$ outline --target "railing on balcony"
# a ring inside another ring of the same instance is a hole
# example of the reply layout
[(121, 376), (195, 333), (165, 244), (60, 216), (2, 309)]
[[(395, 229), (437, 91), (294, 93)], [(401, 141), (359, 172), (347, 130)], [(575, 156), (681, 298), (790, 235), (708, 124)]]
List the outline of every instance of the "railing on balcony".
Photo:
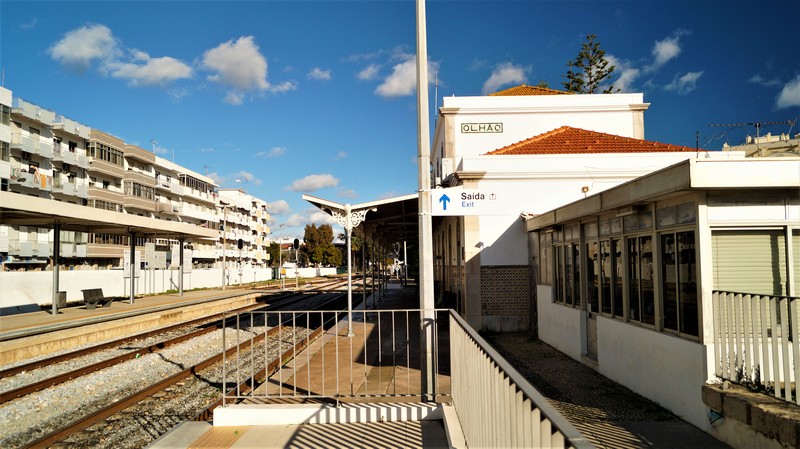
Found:
[(29, 172), (28, 169), (16, 168), (12, 168), (9, 182), (11, 185), (15, 185), (32, 189), (39, 189), (49, 191), (52, 189), (53, 177), (35, 172)]
[(798, 297), (764, 295), (719, 291), (713, 291), (712, 296), (714, 324), (715, 374), (721, 378), (771, 392), (775, 397), (800, 404), (796, 387), (799, 371), (796, 361), (800, 359), (800, 343), (797, 338), (799, 317), (798, 312)]
[[(451, 402), (456, 410), (468, 447), (516, 447), (589, 448), (594, 446), (461, 318), (450, 310), (436, 309), (422, 314), (420, 310), (353, 310), (352, 336), (348, 337), (347, 313), (332, 311), (252, 312), (227, 317), (223, 345), (227, 349), (236, 341), (248, 343), (247, 349), (232, 351), (223, 367), (249, 365), (249, 372), (223, 370), (223, 403), (245, 400), (279, 403), (288, 399), (323, 399), (362, 402), (375, 398), (378, 402), (420, 400), (431, 392), (423, 394), (420, 364), (420, 325), (425, 316), (433, 316), (432, 325), (433, 394), (437, 402)], [(267, 330), (278, 331), (276, 336), (264, 338), (257, 336)], [(252, 379), (265, 377), (259, 372), (272, 376), (259, 386)], [(296, 349), (298, 340), (304, 349)], [(281, 363), (274, 362), (280, 353)]]

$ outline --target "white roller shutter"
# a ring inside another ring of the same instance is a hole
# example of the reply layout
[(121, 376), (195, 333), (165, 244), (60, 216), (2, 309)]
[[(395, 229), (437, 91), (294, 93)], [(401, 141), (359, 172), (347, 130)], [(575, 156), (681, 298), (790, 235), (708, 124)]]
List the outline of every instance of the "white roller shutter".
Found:
[(748, 230), (746, 231), (714, 231), (712, 234), (714, 289), (733, 292), (775, 295), (787, 295), (786, 286), (787, 279), (785, 233), (781, 230)]

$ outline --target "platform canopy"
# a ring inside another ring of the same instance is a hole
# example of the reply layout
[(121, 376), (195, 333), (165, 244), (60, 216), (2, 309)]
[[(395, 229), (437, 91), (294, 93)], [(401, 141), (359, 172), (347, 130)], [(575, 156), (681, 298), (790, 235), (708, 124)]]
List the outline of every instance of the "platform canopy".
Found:
[[(353, 231), (360, 235), (364, 229), (368, 229), (384, 241), (390, 243), (406, 241), (415, 246), (418, 239), (418, 194), (414, 193), (409, 195), (350, 205), (351, 211), (367, 210), (367, 212), (360, 226)], [(334, 211), (343, 212), (346, 205), (304, 194), (303, 199), (329, 214), (334, 215)]]
[(160, 237), (193, 240), (216, 240), (220, 237), (216, 229), (203, 228), (192, 224), (140, 216), (94, 208), (9, 192), (0, 192), (0, 224), (18, 226), (28, 226), (52, 229), (57, 223), (61, 230), (103, 234), (126, 235), (131, 233), (156, 235)]

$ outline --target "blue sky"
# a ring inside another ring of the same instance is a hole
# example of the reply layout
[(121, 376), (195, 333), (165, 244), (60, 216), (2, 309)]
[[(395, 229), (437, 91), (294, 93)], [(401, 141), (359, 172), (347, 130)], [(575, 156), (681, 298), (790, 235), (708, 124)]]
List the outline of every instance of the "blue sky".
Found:
[[(272, 204), (274, 229), (284, 223), (286, 236), (301, 236), (303, 225), (322, 218), (300, 198), (303, 192), (342, 203), (361, 203), (416, 191), (415, 1), (68, 1), (51, 2), (2, 0), (0, 7), (0, 58), (4, 86), (19, 97), (150, 150), (154, 146), (159, 155), (217, 180), (222, 187), (240, 187)], [(800, 112), (800, 43), (796, 35), (800, 1), (730, 1), (515, 1), (431, 1), (427, 3), (429, 68), (439, 75), (438, 97), (479, 95), (524, 83), (548, 82), (551, 88), (560, 88), (567, 62), (577, 55), (586, 34), (594, 33), (616, 68), (611, 82), (625, 92), (642, 92), (650, 107), (645, 114), (646, 139), (693, 146), (698, 132), (701, 147), (713, 150), (742, 141), (755, 127), (708, 125), (796, 120)], [(762, 132), (799, 132), (798, 126), (776, 125), (762, 127)], [(429, 96), (432, 108), (436, 98), (432, 85)]]

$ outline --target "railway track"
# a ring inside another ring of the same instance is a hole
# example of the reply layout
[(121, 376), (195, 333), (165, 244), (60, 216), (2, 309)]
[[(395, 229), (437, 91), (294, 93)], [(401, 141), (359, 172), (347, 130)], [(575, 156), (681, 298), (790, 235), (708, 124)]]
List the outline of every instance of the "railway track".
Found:
[[(39, 402), (34, 398), (74, 383), (92, 384), (92, 376), (138, 362), (161, 359), (168, 365), (179, 365), (180, 369), (165, 370), (144, 369), (155, 377), (161, 377), (158, 382), (138, 382), (138, 386), (129, 388), (116, 388), (107, 400), (87, 400), (85, 413), (78, 413), (73, 409), (47, 420), (54, 424), (45, 429), (33, 428), (5, 436), (0, 433), (0, 447), (142, 447), (176, 424), (199, 415), (204, 418), (209, 415), (226, 386), (221, 384), (222, 359), (226, 356), (219, 350), (224, 326), (205, 324), (204, 328), (127, 353), (124, 358), (106, 361), (42, 381), (38, 386), (31, 385), (3, 393), (4, 404), (0, 404), (0, 417), (16, 402)], [(268, 366), (274, 369), (314, 339), (321, 330), (310, 330), (304, 326), (295, 332), (295, 327), (264, 323), (251, 323), (252, 334), (232, 337), (226, 333), (227, 339), (236, 342), (226, 351), (250, 351), (249, 346), (271, 340), (268, 346), (275, 348), (272, 354), (256, 351), (262, 367), (266, 357), (273, 357)], [(300, 307), (296, 301), (308, 301), (309, 294), (299, 292), (271, 309)], [(244, 389), (263, 381), (269, 373), (263, 372), (245, 376), (247, 380), (234, 388)], [(190, 363), (171, 351), (188, 353), (197, 352), (202, 356)], [(146, 429), (143, 436), (131, 437), (128, 431), (116, 430), (120, 427)], [(142, 416), (159, 416), (152, 425), (142, 425)], [(225, 366), (229, 373), (241, 368), (245, 374), (252, 372), (246, 367)], [(345, 296), (328, 294), (328, 299), (341, 301)], [(161, 412), (152, 404), (169, 403)], [(201, 348), (215, 348), (215, 351), (200, 351)], [(277, 334), (279, 326), (283, 332)]]

